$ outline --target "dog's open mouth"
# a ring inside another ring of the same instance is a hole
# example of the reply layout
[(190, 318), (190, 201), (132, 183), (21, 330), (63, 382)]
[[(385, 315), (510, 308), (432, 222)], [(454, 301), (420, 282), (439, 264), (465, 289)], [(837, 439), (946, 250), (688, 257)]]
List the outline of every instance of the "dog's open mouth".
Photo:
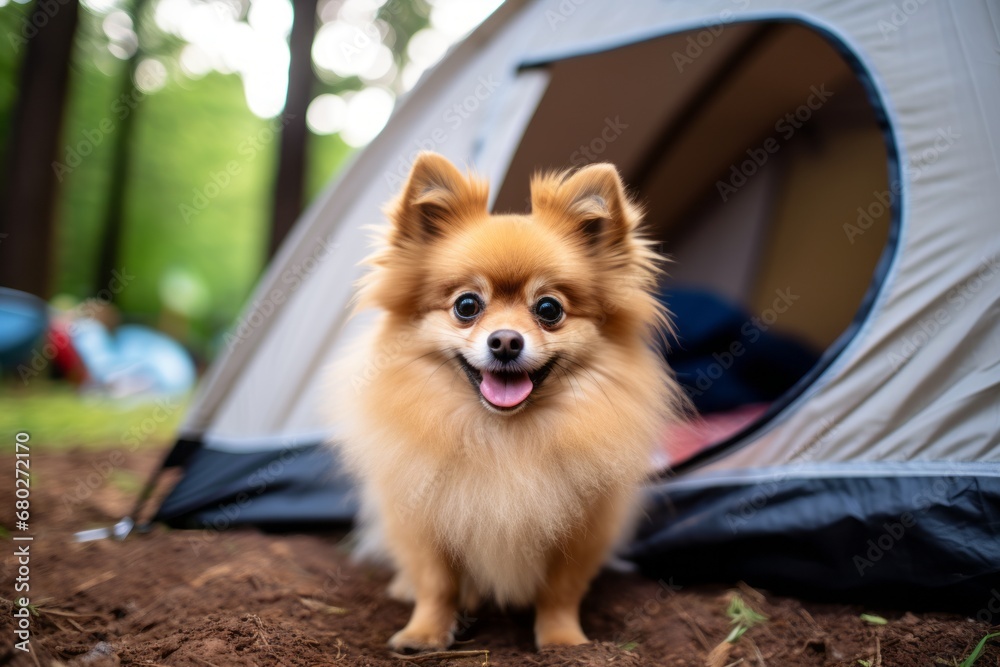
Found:
[(543, 366), (532, 372), (521, 370), (479, 370), (473, 366), (459, 353), (456, 358), (472, 385), (489, 405), (501, 411), (514, 410), (523, 405), (533, 391), (538, 388), (551, 371), (556, 359), (551, 359)]

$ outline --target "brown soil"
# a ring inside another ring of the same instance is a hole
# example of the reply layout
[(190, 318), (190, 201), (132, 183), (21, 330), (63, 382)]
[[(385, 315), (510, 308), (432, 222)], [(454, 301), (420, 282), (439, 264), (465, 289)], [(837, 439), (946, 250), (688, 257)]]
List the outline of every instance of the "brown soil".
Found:
[[(412, 665), (390, 655), (383, 643), (407, 621), (408, 607), (383, 595), (389, 573), (375, 567), (353, 564), (335, 536), (267, 535), (250, 530), (210, 533), (160, 529), (122, 542), (72, 543), (74, 530), (111, 523), (129, 508), (135, 485), (120, 482), (131, 470), (133, 482), (155, 467), (160, 453), (142, 453), (114, 459), (117, 473), (86, 478), (113, 453), (86, 451), (49, 456), (35, 451), (32, 462), (30, 600), (40, 614), (32, 620), (31, 656), (13, 650), (11, 608), (17, 565), (9, 555), (0, 566), (3, 613), (0, 622), (0, 664), (29, 665), (288, 665)], [(573, 649), (534, 650), (530, 614), (485, 609), (461, 619), (460, 651), (487, 650), (489, 666), (619, 665), (626, 667), (650, 665), (853, 665), (956, 665), (991, 628), (961, 616), (880, 611), (889, 624), (875, 627), (860, 620), (861, 607), (810, 603), (741, 587), (743, 599), (770, 619), (749, 631), (738, 643), (717, 648), (731, 629), (724, 611), (730, 592), (723, 588), (674, 588), (636, 575), (602, 574), (583, 604), (583, 625), (595, 643)], [(485, 652), (473, 656), (425, 660), (417, 664), (438, 667), (472, 667), (486, 663)], [(979, 659), (979, 666), (1000, 665), (1000, 643), (994, 642)], [(3, 516), (8, 517), (15, 498), (10, 484), (4, 484), (0, 494)]]

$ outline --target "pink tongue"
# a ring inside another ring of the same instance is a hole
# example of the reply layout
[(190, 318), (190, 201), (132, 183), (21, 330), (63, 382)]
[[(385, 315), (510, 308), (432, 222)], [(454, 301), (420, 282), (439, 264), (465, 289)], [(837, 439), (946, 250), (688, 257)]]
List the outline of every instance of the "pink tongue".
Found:
[(533, 390), (533, 384), (526, 371), (519, 374), (498, 374), (487, 371), (482, 372), (483, 379), (480, 386), (480, 391), (487, 401), (498, 407), (507, 408), (516, 406), (525, 400)]

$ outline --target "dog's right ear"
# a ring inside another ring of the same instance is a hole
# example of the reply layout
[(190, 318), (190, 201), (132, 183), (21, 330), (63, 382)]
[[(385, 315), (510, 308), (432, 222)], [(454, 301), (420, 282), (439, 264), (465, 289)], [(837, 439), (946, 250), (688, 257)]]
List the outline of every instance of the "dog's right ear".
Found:
[(415, 160), (405, 186), (399, 196), (389, 207), (387, 214), (392, 224), (390, 242), (394, 244), (430, 241), (459, 226), (469, 218), (487, 214), (488, 189), (485, 183), (464, 175), (446, 158), (434, 152), (421, 152)]

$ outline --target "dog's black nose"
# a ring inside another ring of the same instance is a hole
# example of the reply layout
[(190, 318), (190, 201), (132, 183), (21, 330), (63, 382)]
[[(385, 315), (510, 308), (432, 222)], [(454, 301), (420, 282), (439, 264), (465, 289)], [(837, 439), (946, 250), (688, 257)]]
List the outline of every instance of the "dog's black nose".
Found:
[(524, 340), (521, 334), (513, 330), (506, 329), (493, 332), (489, 337), (487, 342), (490, 349), (495, 358), (500, 361), (505, 362), (513, 361), (518, 357), (524, 346)]

